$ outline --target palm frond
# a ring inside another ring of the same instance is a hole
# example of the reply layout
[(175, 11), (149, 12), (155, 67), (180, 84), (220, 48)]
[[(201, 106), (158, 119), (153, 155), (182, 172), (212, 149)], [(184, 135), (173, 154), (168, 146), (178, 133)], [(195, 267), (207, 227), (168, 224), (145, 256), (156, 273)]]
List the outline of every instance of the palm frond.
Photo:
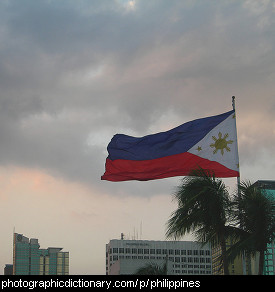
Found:
[(162, 266), (152, 262), (153, 263), (148, 263), (144, 266), (138, 269), (135, 273), (135, 275), (167, 275), (167, 262), (165, 262)]

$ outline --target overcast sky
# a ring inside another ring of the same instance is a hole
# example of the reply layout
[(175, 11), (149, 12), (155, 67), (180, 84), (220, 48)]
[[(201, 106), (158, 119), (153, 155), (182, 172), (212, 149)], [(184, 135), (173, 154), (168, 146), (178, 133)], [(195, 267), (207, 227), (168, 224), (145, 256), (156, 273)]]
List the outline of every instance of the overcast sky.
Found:
[[(180, 183), (180, 177), (146, 182), (125, 182), (115, 183), (99, 180), (105, 169), (106, 148), (113, 135), (117, 133), (139, 136), (167, 130), (194, 119), (219, 114), (232, 109), (231, 96), (236, 95), (237, 124), (241, 178), (253, 181), (260, 179), (275, 180), (275, 118), (275, 2), (271, 0), (132, 0), (1, 0), (0, 5), (0, 213), (1, 226), (0, 275), (6, 263), (12, 263), (12, 229), (30, 238), (38, 238), (41, 248), (52, 246), (61, 247), (70, 252), (70, 274), (105, 274), (105, 245), (110, 239), (119, 238), (122, 231), (129, 239), (136, 238), (158, 240), (165, 240), (165, 225), (171, 213), (177, 207), (172, 200), (173, 189)], [(233, 193), (236, 178), (224, 180)]]

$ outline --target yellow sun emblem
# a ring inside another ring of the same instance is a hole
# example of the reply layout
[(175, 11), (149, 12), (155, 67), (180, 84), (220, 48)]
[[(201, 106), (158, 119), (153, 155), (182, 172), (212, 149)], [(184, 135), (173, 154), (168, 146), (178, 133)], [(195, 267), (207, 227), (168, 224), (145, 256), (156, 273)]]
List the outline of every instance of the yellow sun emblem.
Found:
[(213, 152), (213, 154), (215, 154), (219, 151), (217, 150), (221, 150), (221, 153), (223, 156), (224, 152), (224, 148), (227, 152), (231, 151), (229, 147), (228, 148), (228, 144), (231, 144), (235, 141), (231, 140), (227, 141), (226, 140), (228, 137), (229, 136), (228, 133), (225, 134), (223, 138), (222, 139), (222, 134), (223, 133), (219, 132), (218, 136), (218, 140), (215, 136), (212, 136), (212, 138), (215, 142), (211, 144), (210, 143), (210, 147), (215, 148)]

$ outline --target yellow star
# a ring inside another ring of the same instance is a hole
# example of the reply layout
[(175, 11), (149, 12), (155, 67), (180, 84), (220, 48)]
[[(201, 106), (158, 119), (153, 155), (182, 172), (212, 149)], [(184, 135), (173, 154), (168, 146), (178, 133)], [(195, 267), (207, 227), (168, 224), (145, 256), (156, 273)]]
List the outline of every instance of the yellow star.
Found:
[(202, 150), (202, 149), (199, 145), (197, 149), (195, 150), (200, 151)]

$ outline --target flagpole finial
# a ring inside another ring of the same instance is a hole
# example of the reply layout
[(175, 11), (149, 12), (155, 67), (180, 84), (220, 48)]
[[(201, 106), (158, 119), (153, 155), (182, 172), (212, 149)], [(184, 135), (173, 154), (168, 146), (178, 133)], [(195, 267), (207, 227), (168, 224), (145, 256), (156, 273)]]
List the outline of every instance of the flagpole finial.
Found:
[(235, 96), (232, 96), (232, 105), (234, 111), (235, 109)]

